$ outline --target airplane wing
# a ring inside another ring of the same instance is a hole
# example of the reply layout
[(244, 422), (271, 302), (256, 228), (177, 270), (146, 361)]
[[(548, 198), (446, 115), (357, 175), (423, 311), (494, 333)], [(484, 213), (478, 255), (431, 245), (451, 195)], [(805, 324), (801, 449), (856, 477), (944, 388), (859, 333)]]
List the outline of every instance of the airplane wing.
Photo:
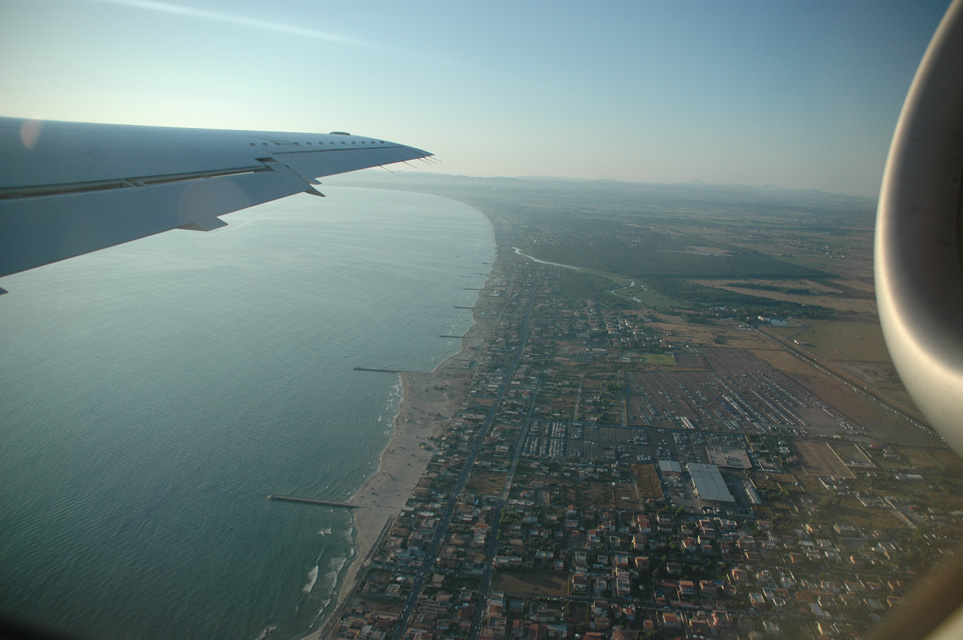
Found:
[(209, 230), (225, 225), (220, 215), (301, 192), (319, 195), (314, 178), (430, 156), (426, 151), (378, 139), (341, 133), (311, 134), (190, 129), (61, 122), (0, 118), (0, 277), (175, 228)]

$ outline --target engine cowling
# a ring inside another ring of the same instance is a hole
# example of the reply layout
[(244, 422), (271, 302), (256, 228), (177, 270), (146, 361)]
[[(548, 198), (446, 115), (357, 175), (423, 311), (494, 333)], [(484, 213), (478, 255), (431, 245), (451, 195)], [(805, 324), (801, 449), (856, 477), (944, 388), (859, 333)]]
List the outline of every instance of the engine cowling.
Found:
[(886, 165), (877, 213), (875, 243), (875, 279), (880, 320), (889, 351), (905, 386), (925, 416), (958, 454), (963, 455), (963, 247), (963, 219), (961, 215), (961, 188), (963, 184), (963, 0), (956, 0), (946, 13), (923, 58), (901, 112)]

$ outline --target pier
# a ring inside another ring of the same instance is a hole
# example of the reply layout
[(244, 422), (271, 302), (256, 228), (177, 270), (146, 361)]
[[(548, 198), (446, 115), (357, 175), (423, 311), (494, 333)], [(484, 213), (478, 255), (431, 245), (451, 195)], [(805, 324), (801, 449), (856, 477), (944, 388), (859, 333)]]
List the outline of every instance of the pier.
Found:
[(314, 499), (272, 494), (268, 496), (268, 500), (301, 503), (321, 506), (338, 507), (354, 509), (361, 508), (360, 505), (340, 502), (320, 500)]
[(446, 335), (443, 334), (438, 336), (442, 338), (459, 339), (461, 339), (464, 337), (462, 336), (450, 335)]
[(378, 372), (385, 373), (399, 374), (404, 373), (403, 371), (390, 369), (370, 368), (356, 366), (352, 368), (355, 371)]

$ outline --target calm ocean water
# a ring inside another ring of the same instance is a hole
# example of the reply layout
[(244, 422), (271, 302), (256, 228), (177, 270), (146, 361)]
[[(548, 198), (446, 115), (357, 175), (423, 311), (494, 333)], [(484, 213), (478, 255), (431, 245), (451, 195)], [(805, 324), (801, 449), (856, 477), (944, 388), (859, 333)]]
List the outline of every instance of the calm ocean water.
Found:
[(326, 187), (327, 199), (298, 196), (227, 216), (228, 227), (211, 233), (171, 232), (1, 280), (10, 293), (0, 299), (0, 609), (5, 615), (26, 618), (91, 638), (255, 638), (273, 626), (272, 638), (291, 638), (306, 630), (331, 598), (333, 587), (353, 555), (350, 514), (333, 509), (266, 501), (271, 492), (337, 500), (346, 499), (377, 466), (401, 392), (395, 375), (354, 372), (352, 366), (428, 371), (457, 350), (460, 343), (437, 336), (462, 333), (471, 325), (471, 312), (452, 308), (472, 305), (495, 253), (491, 225), (479, 212), (461, 203), (415, 193)]

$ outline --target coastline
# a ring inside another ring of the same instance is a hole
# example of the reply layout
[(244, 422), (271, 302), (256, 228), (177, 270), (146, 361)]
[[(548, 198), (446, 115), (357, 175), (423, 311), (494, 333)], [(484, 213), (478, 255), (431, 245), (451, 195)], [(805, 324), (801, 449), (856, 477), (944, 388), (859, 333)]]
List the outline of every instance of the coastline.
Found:
[(491, 294), (492, 270), (472, 308), (473, 323), (462, 337), (460, 350), (442, 362), (431, 373), (403, 372), (399, 374), (402, 385), (402, 397), (393, 421), (391, 437), (380, 457), (379, 467), (347, 501), (359, 506), (353, 513), (355, 555), (336, 589), (334, 608), (318, 628), (304, 636), (302, 640), (319, 640), (326, 637), (358, 583), (384, 531), (401, 512), (426, 469), (434, 451), (429, 439), (444, 434), (455, 413), (465, 404), (470, 377), (469, 364), (473, 358), (471, 352), (487, 342), (495, 328), (492, 318), (479, 315), (480, 302)]

